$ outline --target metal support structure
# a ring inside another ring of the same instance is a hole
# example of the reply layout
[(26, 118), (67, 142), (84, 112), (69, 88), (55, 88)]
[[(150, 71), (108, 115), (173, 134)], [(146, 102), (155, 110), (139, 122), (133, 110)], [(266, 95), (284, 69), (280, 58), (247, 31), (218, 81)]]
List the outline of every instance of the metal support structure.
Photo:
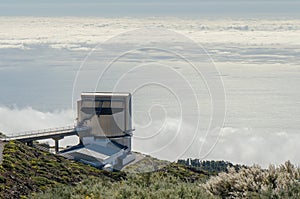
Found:
[(58, 153), (59, 151), (59, 140), (57, 139), (55, 139), (55, 153)]
[(51, 138), (55, 141), (55, 153), (57, 154), (59, 151), (59, 140), (65, 138), (62, 136), (58, 137)]
[(33, 141), (30, 141), (26, 142), (27, 145), (31, 147), (33, 146)]

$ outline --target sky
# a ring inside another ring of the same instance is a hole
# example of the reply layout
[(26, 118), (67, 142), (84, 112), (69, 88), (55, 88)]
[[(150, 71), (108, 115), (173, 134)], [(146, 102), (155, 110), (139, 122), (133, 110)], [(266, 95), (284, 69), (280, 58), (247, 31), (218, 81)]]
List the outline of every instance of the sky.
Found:
[(300, 2), (296, 0), (261, 0), (229, 0), (225, 1), (221, 0), (212, 0), (208, 1), (200, 0), (185, 0), (187, 1), (173, 0), (162, 1), (156, 0), (151, 1), (139, 0), (129, 0), (125, 1), (119, 0), (101, 0), (103, 1), (89, 0), (85, 1), (81, 0), (69, 1), (71, 0), (63, 1), (56, 0), (50, 1), (38, 1), (34, 0), (24, 1), (18, 0), (6, 1), (0, 0), (0, 15), (3, 16), (79, 16), (110, 17), (149, 17), (156, 16), (160, 17), (164, 16), (185, 17), (207, 17), (211, 18), (218, 17), (266, 17), (275, 18), (280, 17), (295, 18), (300, 16)]

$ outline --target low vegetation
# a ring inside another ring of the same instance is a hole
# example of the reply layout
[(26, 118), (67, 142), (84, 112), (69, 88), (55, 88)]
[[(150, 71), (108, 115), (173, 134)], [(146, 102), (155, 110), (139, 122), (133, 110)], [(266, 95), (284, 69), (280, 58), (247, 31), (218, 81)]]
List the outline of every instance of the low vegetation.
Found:
[(130, 174), (127, 178), (117, 182), (108, 182), (98, 178), (90, 178), (85, 180), (74, 187), (70, 186), (62, 186), (50, 189), (45, 192), (36, 194), (32, 197), (37, 199), (44, 198), (107, 198), (130, 198), (159, 199), (168, 198), (172, 199), (181, 198), (216, 198), (207, 193), (203, 188), (199, 187), (198, 183), (188, 181), (184, 181), (178, 177), (161, 172), (153, 172), (155, 173), (134, 174)]
[(64, 157), (55, 155), (48, 152), (41, 151), (18, 142), (11, 141), (5, 145), (3, 152), (3, 161), (0, 167), (0, 195), (4, 198), (19, 198), (24, 197), (31, 193), (48, 189), (49, 187), (65, 185), (76, 185), (77, 183), (90, 176), (102, 178), (108, 181), (117, 181), (125, 177), (125, 173), (122, 172), (114, 173), (103, 171), (87, 165), (65, 159)]
[(223, 198), (293, 198), (297, 199), (300, 198), (300, 169), (297, 168), (288, 161), (284, 165), (280, 165), (280, 166), (276, 168), (272, 165), (267, 169), (262, 169), (256, 165), (246, 168), (241, 168), (238, 172), (233, 168), (229, 168), (227, 173), (223, 172), (216, 176), (211, 178), (202, 186), (212, 194), (219, 196)]
[(0, 138), (5, 138), (6, 136), (4, 133), (0, 132)]
[[(93, 198), (175, 198), (300, 198), (300, 170), (289, 162), (276, 168), (272, 165), (267, 169), (263, 169), (258, 166), (247, 167), (245, 166), (232, 166), (227, 162), (205, 162), (204, 165), (210, 165), (209, 170), (203, 170), (196, 166), (165, 162), (151, 157), (147, 156), (142, 160), (128, 167), (123, 172), (108, 172), (96, 169), (90, 166), (68, 160), (63, 157), (35, 149), (18, 142), (10, 142), (5, 145), (3, 156), (3, 161), (0, 167), (0, 196), (4, 198), (84, 198), (88, 199)], [(140, 169), (144, 167), (147, 170), (157, 169), (152, 172), (146, 172)], [(229, 167), (224, 168), (227, 163)], [(223, 171), (219, 172), (221, 167)]]
[(194, 159), (189, 158), (185, 160), (183, 159), (181, 159), (176, 162), (179, 164), (184, 165), (187, 167), (202, 171), (206, 171), (208, 173), (212, 175), (216, 175), (221, 172), (228, 172), (228, 168), (233, 168), (237, 171), (241, 169), (242, 168), (246, 168), (246, 166), (237, 164), (232, 164), (231, 162), (225, 161), (216, 161), (212, 160), (210, 161), (206, 160)]

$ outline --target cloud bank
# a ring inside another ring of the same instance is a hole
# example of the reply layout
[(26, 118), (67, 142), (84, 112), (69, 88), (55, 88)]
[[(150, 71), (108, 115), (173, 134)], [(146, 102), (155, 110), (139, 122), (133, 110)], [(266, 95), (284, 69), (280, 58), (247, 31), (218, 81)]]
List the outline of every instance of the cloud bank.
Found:
[[(12, 70), (16, 65), (17, 54), (11, 49), (18, 49), (22, 52), (30, 52), (21, 56), (27, 57), (31, 53), (35, 57), (40, 48), (46, 48), (44, 54), (53, 55), (54, 50), (59, 54), (72, 52), (68, 58), (61, 57), (60, 60), (78, 60), (78, 55), (83, 56), (96, 45), (120, 33), (139, 28), (150, 27), (162, 27), (181, 33), (203, 45), (222, 69), (225, 84), (228, 94), (228, 126), (221, 129), (221, 134), (215, 148), (204, 158), (213, 159), (224, 159), (238, 163), (249, 164), (258, 163), (266, 166), (270, 163), (281, 163), (288, 159), (299, 165), (300, 160), (297, 154), (300, 148), (297, 142), (300, 136), (297, 132), (299, 128), (298, 96), (300, 52), (300, 20), (257, 20), (253, 19), (237, 20), (226, 19), (222, 20), (198, 20), (171, 18), (147, 18), (143, 19), (127, 18), (112, 19), (104, 18), (68, 18), (0, 17), (0, 30), (6, 31), (0, 31), (0, 52), (3, 53), (0, 69), (5, 68)], [(0, 110), (0, 131), (7, 133), (64, 126), (73, 123), (73, 114), (71, 110), (65, 110), (49, 112), (42, 112), (29, 107), (23, 108), (9, 108), (2, 106)], [(162, 152), (153, 155), (166, 159), (174, 160), (174, 154), (178, 154), (188, 145), (192, 134), (188, 123), (182, 123), (186, 132), (178, 134), (175, 140)], [(141, 141), (134, 143), (135, 149), (145, 153), (162, 146), (169, 141), (170, 136), (177, 126), (178, 121), (169, 118), (164, 127), (167, 133), (147, 143), (147, 151)], [(198, 157), (201, 144), (203, 147), (200, 155), (204, 155), (216, 141), (218, 134), (210, 133), (206, 138), (200, 135), (194, 141), (185, 155), (189, 157)], [(64, 70), (68, 71), (72, 62), (65, 63), (59, 62), (48, 66), (49, 62), (58, 59), (46, 56), (39, 59), (46, 61), (36, 67), (45, 66), (51, 69), (55, 66), (60, 69), (56, 74), (61, 74)], [(20, 59), (20, 64), (23, 70), (19, 79), (25, 74), (24, 60)], [(34, 59), (28, 61), (28, 68), (35, 63)], [(6, 92), (8, 93), (15, 89), (15, 84), (11, 84), (11, 88)], [(124, 41), (118, 45), (126, 45), (129, 41)], [(9, 87), (11, 82), (7, 80), (5, 87)], [(133, 61), (134, 57), (124, 61)], [(57, 80), (57, 75), (50, 78)], [(266, 131), (267, 126), (273, 128)], [(9, 54), (12, 59), (7, 59)], [(66, 85), (65, 81), (60, 85)], [(16, 75), (14, 70), (11, 74)]]
[(67, 126), (72, 125), (74, 120), (73, 117), (73, 110), (65, 110), (49, 112), (42, 112), (34, 109), (30, 107), (22, 108), (23, 109), (13, 108), (11, 109), (7, 107), (0, 107), (0, 117), (1, 115), (0, 124), (0, 131), (8, 135), (24, 131), (43, 129), (50, 128)]
[[(300, 147), (299, 143), (300, 137), (300, 133), (288, 133), (283, 131), (277, 132), (272, 132), (260, 133), (250, 128), (238, 128), (226, 127), (209, 133), (207, 137), (202, 133), (195, 134), (194, 129), (187, 123), (182, 123), (181, 127), (183, 131), (177, 132), (179, 121), (171, 118), (167, 118), (159, 134), (144, 140), (137, 138), (133, 138), (133, 148), (138, 151), (152, 155), (159, 158), (175, 161), (179, 158), (186, 158), (188, 157), (197, 158), (201, 157), (206, 159), (219, 160), (228, 160), (235, 163), (251, 165), (256, 163), (266, 167), (270, 164), (280, 164), (287, 160), (291, 160), (294, 164), (300, 164), (300, 158), (298, 154)], [(29, 107), (21, 109), (15, 108), (11, 109), (6, 107), (0, 107), (0, 113), (1, 117), (0, 124), (0, 131), (9, 134), (13, 132), (20, 132), (28, 130), (33, 130), (58, 127), (66, 126), (73, 123), (73, 110), (66, 110), (50, 112), (42, 112)], [(77, 139), (69, 138), (61, 141), (61, 145), (64, 146), (77, 143)], [(138, 133), (138, 137), (154, 134), (156, 132), (140, 132), (138, 127), (134, 133)], [(161, 125), (160, 121), (153, 124)]]
[(238, 128), (226, 127), (221, 130), (220, 138), (214, 149), (208, 157), (210, 159), (223, 159), (232, 161), (236, 163), (241, 163), (249, 165), (255, 164), (259, 164), (266, 168), (270, 163), (280, 165), (287, 160), (291, 160), (294, 164), (300, 164), (300, 158), (297, 152), (300, 150), (300, 146), (298, 142), (300, 138), (300, 133), (291, 133), (283, 131), (273, 132), (258, 132), (254, 129), (248, 128)]
[(65, 17), (58, 18), (36, 17), (0, 17), (0, 24), (1, 30), (6, 30), (0, 32), (0, 41), (1, 47), (11, 47), (2, 45), (16, 45), (17, 47), (21, 45), (35, 45), (47, 44), (56, 48), (65, 48), (76, 49), (83, 45), (94, 45), (123, 32), (140, 28), (154, 27), (165, 28), (177, 31), (191, 37), (201, 43), (232, 43), (248, 45), (252, 44), (261, 45), (289, 44), (300, 45), (300, 40), (298, 36), (300, 31), (300, 20), (294, 19), (270, 20), (258, 19), (214, 19), (210, 20), (200, 19), (160, 18), (87, 18)]
[[(154, 131), (149, 130), (150, 132), (145, 131), (140, 134), (147, 135), (156, 135), (145, 140), (134, 138), (134, 149), (151, 155), (160, 158), (172, 161), (183, 158), (192, 158), (218, 160), (226, 160), (235, 163), (249, 165), (258, 164), (265, 168), (266, 168), (271, 164), (279, 165), (289, 160), (296, 164), (300, 164), (300, 158), (297, 153), (300, 149), (298, 142), (300, 138), (300, 133), (290, 133), (282, 131), (274, 132), (267, 132), (263, 133), (251, 128), (239, 128), (225, 127), (217, 129), (205, 135), (204, 131), (200, 131), (195, 134), (194, 127), (185, 122), (180, 125), (182, 131), (176, 133), (180, 121), (171, 118), (167, 118), (161, 132), (158, 134)], [(155, 126), (161, 124), (158, 122), (154, 122)], [(138, 128), (136, 128), (136, 133), (140, 133)]]
[[(45, 48), (60, 49), (76, 52), (81, 52), (86, 53), (90, 51), (97, 45), (102, 43), (116, 35), (129, 31), (141, 28), (165, 28), (182, 34), (202, 45), (212, 56), (215, 61), (222, 62), (229, 61), (234, 62), (262, 63), (287, 63), (292, 64), (299, 63), (300, 51), (299, 52), (300, 40), (300, 20), (296, 19), (283, 19), (279, 20), (265, 19), (214, 19), (210, 20), (202, 19), (158, 18), (90, 18), (62, 17), (58, 18), (36, 17), (0, 17), (0, 29), (5, 31), (0, 31), (0, 50), (13, 49), (29, 50), (41, 47)], [(128, 44), (131, 41), (120, 41), (119, 46)]]

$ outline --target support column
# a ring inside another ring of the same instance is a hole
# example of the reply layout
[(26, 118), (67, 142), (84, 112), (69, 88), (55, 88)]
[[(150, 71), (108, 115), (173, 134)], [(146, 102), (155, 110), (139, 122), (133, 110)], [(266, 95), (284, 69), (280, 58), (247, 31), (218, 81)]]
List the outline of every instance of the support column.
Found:
[(55, 139), (55, 153), (57, 154), (59, 151), (59, 140), (57, 139)]
[(55, 141), (55, 153), (57, 154), (59, 151), (59, 140), (65, 138), (63, 137), (53, 137), (55, 138), (51, 138)]
[(33, 141), (30, 141), (26, 143), (28, 146), (32, 147), (33, 145)]

